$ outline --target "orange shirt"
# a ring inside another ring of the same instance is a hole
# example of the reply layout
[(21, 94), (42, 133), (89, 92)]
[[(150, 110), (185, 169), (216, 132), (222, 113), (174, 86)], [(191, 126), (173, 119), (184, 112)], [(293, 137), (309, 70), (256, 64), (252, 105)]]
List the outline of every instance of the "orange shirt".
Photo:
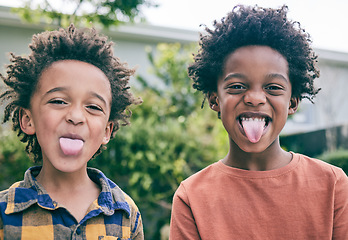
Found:
[(174, 196), (171, 223), (170, 240), (201, 239), (205, 240), (236, 239), (268, 240), (291, 239), (311, 240), (318, 239), (323, 240), (327, 239), (348, 240), (348, 178), (341, 169), (316, 159), (293, 153), (293, 160), (286, 166), (282, 168), (268, 171), (250, 171), (233, 168), (225, 165), (220, 161), (211, 165), (182, 182)]

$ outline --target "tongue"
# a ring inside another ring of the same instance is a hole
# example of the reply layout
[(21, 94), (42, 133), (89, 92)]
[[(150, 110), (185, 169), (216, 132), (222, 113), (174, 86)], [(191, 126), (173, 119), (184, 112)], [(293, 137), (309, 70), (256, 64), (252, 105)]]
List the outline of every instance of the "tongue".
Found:
[(77, 155), (81, 150), (83, 146), (83, 141), (78, 139), (64, 138), (60, 138), (60, 146), (62, 150), (65, 155)]
[(250, 142), (255, 143), (257, 143), (260, 139), (262, 135), (265, 124), (265, 122), (264, 121), (250, 120), (245, 120), (243, 121), (242, 122), (243, 128), (246, 135)]

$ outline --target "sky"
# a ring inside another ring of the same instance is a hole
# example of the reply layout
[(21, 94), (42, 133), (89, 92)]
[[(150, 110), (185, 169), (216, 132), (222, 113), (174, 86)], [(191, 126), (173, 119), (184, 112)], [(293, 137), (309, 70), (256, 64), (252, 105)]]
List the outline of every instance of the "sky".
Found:
[[(285, 4), (289, 7), (288, 17), (293, 20), (300, 22), (302, 27), (311, 35), (313, 42), (313, 47), (329, 50), (344, 52), (348, 53), (348, 0), (251, 0), (151, 0), (160, 6), (156, 8), (142, 8), (142, 12), (149, 23), (154, 25), (193, 30), (202, 32), (204, 27), (199, 27), (201, 23), (211, 27), (214, 20), (219, 20), (232, 10), (233, 6), (241, 3), (249, 5), (253, 5), (257, 4), (263, 7), (270, 7), (277, 8)], [(0, 0), (0, 5), (6, 5), (10, 4), (14, 5), (21, 0)]]
[(156, 0), (161, 7), (145, 9), (144, 13), (148, 22), (155, 25), (166, 26), (203, 31), (203, 27), (199, 27), (200, 23), (211, 27), (214, 20), (219, 20), (232, 10), (235, 5), (242, 3), (248, 5), (258, 5), (264, 7), (268, 7), (277, 8), (285, 4), (289, 7), (288, 17), (293, 20), (300, 22), (307, 32), (309, 32), (312, 38), (314, 47), (330, 50), (348, 52), (348, 0), (259, 0), (258, 1), (252, 0)]

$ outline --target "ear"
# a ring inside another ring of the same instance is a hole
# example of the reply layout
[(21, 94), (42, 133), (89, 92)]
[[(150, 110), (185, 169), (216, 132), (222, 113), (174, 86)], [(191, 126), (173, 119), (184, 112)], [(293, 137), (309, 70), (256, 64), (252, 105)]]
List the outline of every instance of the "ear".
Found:
[(30, 110), (21, 108), (19, 114), (19, 120), (20, 126), (22, 131), (28, 135), (34, 135), (36, 131), (35, 132), (35, 128)]
[(216, 92), (211, 92), (213, 93), (208, 93), (208, 99), (209, 105), (211, 109), (217, 112), (220, 112), (219, 100)]
[(114, 124), (114, 123), (110, 121), (110, 123), (109, 121), (105, 129), (105, 134), (103, 139), (102, 144), (105, 145), (110, 141), (111, 136)]
[(288, 115), (292, 115), (293, 114), (297, 111), (299, 103), (299, 101), (300, 101), (298, 97), (291, 97), (289, 105), (288, 114)]

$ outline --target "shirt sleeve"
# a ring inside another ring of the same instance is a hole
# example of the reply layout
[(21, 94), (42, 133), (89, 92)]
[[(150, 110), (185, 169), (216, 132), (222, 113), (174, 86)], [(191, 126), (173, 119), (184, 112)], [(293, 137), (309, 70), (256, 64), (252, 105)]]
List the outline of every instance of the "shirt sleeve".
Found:
[(1, 214), (0, 212), (0, 240), (4, 239), (3, 224)]
[(197, 227), (190, 205), (184, 186), (181, 184), (174, 195), (173, 202), (171, 219), (170, 230), (170, 235), (169, 240), (197, 240), (201, 239), (198, 231)]
[(141, 215), (139, 211), (137, 211), (136, 216), (136, 218), (134, 224), (134, 229), (132, 231), (133, 234), (132, 239), (135, 240), (144, 240), (143, 226), (142, 221)]
[(337, 177), (337, 181), (335, 187), (335, 197), (334, 195), (335, 201), (334, 217), (333, 238), (331, 239), (335, 240), (348, 239), (348, 179), (347, 175), (343, 172), (340, 168), (338, 173), (336, 172)]

